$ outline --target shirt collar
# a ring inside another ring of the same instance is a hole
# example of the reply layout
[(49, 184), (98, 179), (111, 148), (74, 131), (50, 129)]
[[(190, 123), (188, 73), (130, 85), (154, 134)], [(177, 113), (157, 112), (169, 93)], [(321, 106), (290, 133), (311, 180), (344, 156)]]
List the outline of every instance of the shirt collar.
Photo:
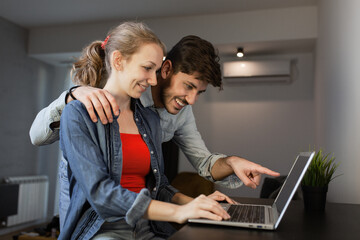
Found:
[[(130, 102), (131, 106), (130, 107), (134, 112), (135, 114), (136, 109), (139, 108), (143, 107), (142, 104), (142, 102), (137, 99), (131, 98), (131, 104)], [(112, 112), (113, 117), (116, 121), (118, 119), (119, 115), (117, 116)]]

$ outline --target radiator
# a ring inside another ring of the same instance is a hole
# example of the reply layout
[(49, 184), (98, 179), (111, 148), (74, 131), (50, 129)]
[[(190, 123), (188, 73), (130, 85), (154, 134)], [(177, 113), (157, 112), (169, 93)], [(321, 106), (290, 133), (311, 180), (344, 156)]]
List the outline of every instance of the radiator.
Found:
[(18, 177), (7, 177), (4, 182), (8, 183), (19, 184), (18, 207), (17, 215), (8, 216), (6, 226), (8, 227), (32, 221), (40, 220), (46, 218), (47, 213), (48, 199), (48, 176), (20, 176)]

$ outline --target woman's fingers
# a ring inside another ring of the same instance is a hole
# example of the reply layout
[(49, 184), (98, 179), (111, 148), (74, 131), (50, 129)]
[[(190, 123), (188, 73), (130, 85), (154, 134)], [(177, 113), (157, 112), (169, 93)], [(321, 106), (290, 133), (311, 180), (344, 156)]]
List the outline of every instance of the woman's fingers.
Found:
[(178, 221), (179, 223), (183, 223), (187, 221), (187, 219), (192, 218), (203, 218), (220, 221), (220, 220), (225, 219), (229, 219), (230, 217), (228, 214), (221, 206), (218, 202), (204, 195), (201, 195), (196, 198), (190, 202), (184, 205), (179, 206), (179, 210), (176, 215), (178, 216)]
[(221, 221), (223, 218), (220, 216), (215, 214), (208, 211), (201, 210), (200, 213), (200, 218), (204, 218), (217, 221)]
[[(194, 200), (194, 201), (198, 203), (199, 210), (203, 210), (198, 212), (202, 213), (202, 215), (201, 217), (208, 218), (208, 216), (213, 216), (214, 214), (218, 216), (222, 219), (227, 219), (230, 217), (229, 215), (222, 207), (218, 202), (210, 198), (203, 195), (200, 195), (199, 197)], [(205, 211), (212, 214), (208, 215), (207, 213), (205, 217), (204, 215), (204, 211)]]
[(217, 201), (226, 201), (228, 203), (233, 204), (237, 203), (235, 201), (226, 195), (218, 191), (215, 191), (215, 192), (207, 196), (210, 198)]

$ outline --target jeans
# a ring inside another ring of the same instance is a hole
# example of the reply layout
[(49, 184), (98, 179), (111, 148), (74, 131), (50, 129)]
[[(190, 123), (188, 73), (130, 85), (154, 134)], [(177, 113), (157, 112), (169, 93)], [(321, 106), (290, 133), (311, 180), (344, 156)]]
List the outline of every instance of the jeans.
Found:
[(91, 240), (149, 240), (147, 239), (156, 240), (160, 240), (164, 238), (156, 237), (154, 233), (150, 231), (149, 221), (145, 219), (140, 219), (137, 223), (135, 227), (133, 228), (129, 225), (123, 220), (116, 222), (111, 223), (109, 222), (105, 222), (97, 233)]

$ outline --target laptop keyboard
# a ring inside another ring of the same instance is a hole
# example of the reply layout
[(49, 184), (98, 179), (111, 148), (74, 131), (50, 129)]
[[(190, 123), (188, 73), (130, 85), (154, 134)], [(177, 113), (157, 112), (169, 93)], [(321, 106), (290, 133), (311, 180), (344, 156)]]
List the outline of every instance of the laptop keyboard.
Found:
[(245, 205), (231, 205), (227, 211), (231, 217), (230, 219), (225, 221), (238, 222), (261, 223), (265, 223), (265, 209), (263, 206)]

